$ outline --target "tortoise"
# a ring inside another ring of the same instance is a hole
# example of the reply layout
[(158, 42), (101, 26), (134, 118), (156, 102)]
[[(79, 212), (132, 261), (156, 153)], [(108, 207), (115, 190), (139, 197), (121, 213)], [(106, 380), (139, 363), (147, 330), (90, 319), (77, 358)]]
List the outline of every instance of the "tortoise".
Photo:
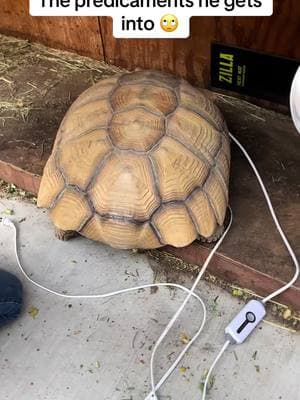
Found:
[(230, 161), (230, 142), (225, 121), (219, 110), (204, 92), (190, 85), (187, 81), (164, 72), (152, 71), (138, 71), (117, 75), (102, 80), (81, 94), (69, 109), (60, 126), (51, 155), (45, 167), (38, 195), (38, 206), (48, 208), (59, 238), (67, 239), (76, 233), (116, 248), (131, 249), (149, 249), (169, 245), (180, 247), (186, 246), (198, 238), (209, 241), (216, 240), (221, 234), (227, 208)]

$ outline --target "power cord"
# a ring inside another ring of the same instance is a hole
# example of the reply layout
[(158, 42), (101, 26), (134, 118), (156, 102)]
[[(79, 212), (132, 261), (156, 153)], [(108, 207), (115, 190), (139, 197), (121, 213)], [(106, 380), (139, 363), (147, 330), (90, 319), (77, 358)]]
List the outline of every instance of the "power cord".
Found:
[[(188, 293), (185, 299), (171, 319), (157, 341), (152, 351), (150, 364), (151, 386), (151, 391), (145, 400), (158, 400), (156, 393), (162, 385), (169, 377), (188, 350), (199, 336), (202, 331), (206, 321), (206, 308), (204, 302), (195, 292), (197, 285), (208, 267), (209, 263), (223, 241), (230, 229), (233, 220), (231, 208), (230, 211), (230, 222), (222, 236), (214, 246), (202, 267), (191, 289), (178, 284), (164, 283), (148, 284), (120, 290), (104, 294), (84, 295), (72, 295), (64, 294), (48, 288), (36, 282), (28, 276), (20, 261), (18, 250), (18, 238), (16, 226), (9, 218), (2, 218), (2, 225), (13, 228), (14, 232), (15, 252), (17, 263), (22, 273), (29, 282), (41, 289), (58, 296), (65, 298), (75, 298), (79, 299), (86, 298), (104, 298), (127, 293), (147, 288), (156, 287), (171, 287), (180, 289)], [(290, 255), (295, 266), (295, 272), (291, 280), (285, 285), (264, 298), (261, 302), (252, 299), (238, 314), (225, 329), (225, 333), (227, 339), (211, 366), (206, 377), (202, 394), (202, 400), (205, 400), (208, 382), (212, 372), (218, 362), (230, 344), (241, 343), (248, 337), (263, 318), (266, 312), (264, 306), (264, 304), (291, 287), (299, 277), (299, 264), (296, 256), (277, 218), (268, 193), (253, 161), (245, 149), (237, 139), (229, 132), (230, 137), (243, 153), (254, 172), (261, 188), (276, 227)], [(157, 384), (155, 384), (154, 377), (154, 357), (159, 346), (170, 330), (192, 296), (199, 301), (203, 310), (203, 317), (202, 322), (198, 330)]]
[[(256, 177), (261, 188), (274, 223), (291, 258), (295, 267), (295, 273), (289, 282), (285, 285), (268, 295), (259, 302), (255, 300), (251, 300), (230, 323), (225, 329), (225, 332), (228, 339), (223, 346), (213, 362), (206, 377), (202, 396), (202, 400), (205, 400), (206, 394), (206, 390), (209, 379), (213, 369), (230, 344), (241, 344), (249, 335), (263, 318), (265, 314), (264, 304), (287, 290), (296, 282), (299, 277), (299, 263), (295, 254), (279, 222), (275, 212), (267, 190), (259, 173), (253, 161), (247, 151), (234, 135), (229, 132), (230, 137), (239, 148), (249, 163)], [(254, 315), (254, 320), (249, 320), (249, 314), (253, 317)], [(244, 327), (239, 333), (239, 329), (244, 325)], [(241, 335), (242, 331), (246, 331), (245, 333)], [(248, 330), (244, 329), (248, 326)]]
[(150, 368), (151, 382), (152, 392), (147, 396), (145, 400), (151, 400), (149, 399), (157, 400), (156, 392), (167, 379), (174, 370), (183, 357), (194, 342), (196, 340), (200, 333), (196, 334), (182, 351), (174, 362), (168, 370), (160, 380), (158, 384), (155, 386), (154, 377), (154, 366), (153, 368), (155, 354), (159, 346), (174, 324), (182, 312), (186, 305), (190, 299), (207, 268), (212, 258), (220, 246), (230, 229), (232, 224), (233, 219), (232, 212), (231, 208), (229, 206), (230, 214), (230, 220), (228, 225), (223, 234), (214, 247), (211, 251), (193, 284), (192, 289), (191, 287), (190, 292), (185, 299), (182, 304), (173, 316), (155, 344), (151, 355)]
[(265, 303), (269, 301), (275, 297), (279, 295), (288, 289), (295, 283), (299, 276), (299, 263), (295, 254), (281, 226), (278, 220), (268, 193), (260, 175), (254, 163), (250, 157), (246, 150), (238, 140), (230, 133), (229, 134), (230, 138), (234, 141), (246, 158), (252, 169), (255, 174), (260, 186), (263, 193), (275, 225), (290, 256), (295, 266), (295, 271), (294, 275), (290, 281), (285, 285), (264, 298), (261, 302)]
[(213, 362), (206, 376), (206, 377), (203, 388), (202, 396), (202, 400), (205, 400), (208, 383), (213, 370), (220, 359), (221, 357), (224, 353), (231, 343), (230, 340), (227, 340), (224, 344), (220, 351)]
[[(174, 370), (185, 354), (202, 332), (206, 321), (207, 312), (205, 304), (201, 298), (194, 291), (201, 278), (205, 272), (210, 261), (223, 241), (230, 229), (232, 222), (232, 213), (230, 207), (230, 220), (226, 229), (211, 251), (199, 273), (193, 285), (192, 289), (188, 289), (182, 285), (171, 283), (160, 283), (148, 284), (115, 291), (103, 294), (72, 295), (63, 293), (50, 289), (43, 285), (33, 280), (27, 273), (23, 267), (20, 259), (18, 245), (18, 232), (15, 223), (10, 219), (6, 217), (2, 218), (2, 225), (13, 229), (14, 235), (14, 250), (18, 266), (25, 278), (32, 284), (40, 289), (57, 296), (70, 299), (95, 299), (100, 298), (102, 299), (144, 289), (156, 287), (169, 287), (181, 289), (188, 294), (184, 301), (178, 310), (174, 315), (155, 345), (151, 357), (151, 363), (150, 368), (152, 392), (146, 398), (157, 399), (156, 392)], [(183, 310), (185, 306), (192, 296), (199, 301), (203, 311), (203, 316), (201, 324), (196, 333), (182, 351), (172, 365), (164, 375), (156, 386), (154, 382), (154, 370), (153, 366), (154, 356), (159, 345), (170, 330), (176, 320)]]

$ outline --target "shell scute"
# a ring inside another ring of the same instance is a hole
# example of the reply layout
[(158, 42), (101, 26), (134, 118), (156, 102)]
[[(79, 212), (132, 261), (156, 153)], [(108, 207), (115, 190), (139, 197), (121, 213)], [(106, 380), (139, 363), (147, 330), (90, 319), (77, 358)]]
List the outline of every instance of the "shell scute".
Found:
[(202, 237), (207, 238), (211, 237), (214, 233), (216, 231), (217, 225), (216, 217), (205, 192), (201, 190), (197, 190), (188, 198), (187, 202), (187, 206), (194, 218), (193, 219), (196, 223), (197, 230)]
[(155, 209), (159, 206), (160, 202), (155, 192), (154, 184), (148, 159), (142, 156), (130, 153), (120, 153), (116, 152), (108, 159), (93, 184), (89, 192), (90, 197), (97, 212), (102, 215), (118, 215), (138, 221), (144, 221), (149, 219)]
[(114, 114), (111, 124), (110, 134), (113, 142), (118, 148), (128, 150), (143, 151), (145, 152), (150, 150), (164, 133), (164, 118), (153, 114), (143, 109), (135, 109)]
[(203, 185), (209, 173), (209, 166), (205, 164), (205, 162), (196, 156), (181, 144), (172, 138), (167, 136), (165, 136), (160, 143), (151, 153), (151, 157), (154, 162), (158, 184), (161, 196), (164, 201), (184, 200), (196, 187)]
[(188, 147), (193, 148), (200, 156), (204, 156), (212, 165), (214, 162), (214, 158), (218, 152), (222, 144), (221, 134), (211, 126), (205, 119), (191, 111), (179, 107), (173, 115), (168, 120), (168, 134), (184, 143)]
[(177, 100), (176, 96), (172, 90), (165, 88), (142, 84), (119, 86), (113, 94), (111, 98), (111, 104), (115, 112), (123, 111), (127, 109), (131, 109), (137, 107), (144, 107), (150, 112), (160, 115), (166, 115), (174, 111), (177, 106)]
[(68, 114), (61, 125), (59, 134), (61, 135), (61, 144), (71, 139), (73, 139), (85, 133), (96, 129), (97, 128), (106, 128), (111, 120), (112, 114), (111, 108), (107, 99), (92, 102), (81, 106)]
[(180, 102), (181, 106), (190, 110), (200, 115), (204, 118), (216, 129), (220, 131), (226, 131), (227, 129), (225, 121), (222, 115), (219, 110), (211, 100), (205, 94), (201, 89), (195, 88), (186, 82), (182, 82), (180, 86)]
[(81, 227), (92, 217), (92, 212), (86, 199), (84, 195), (78, 191), (67, 188), (65, 190), (57, 201), (54, 208), (51, 209), (50, 214), (55, 226), (59, 229), (67, 231), (80, 231)]
[(172, 89), (174, 89), (178, 87), (180, 83), (180, 79), (175, 76), (168, 73), (161, 71), (157, 71), (150, 70), (146, 71), (137, 71), (129, 74), (125, 74), (120, 77), (119, 81), (121, 85), (139, 84), (145, 84), (162, 87), (166, 87)]
[(177, 247), (183, 247), (189, 244), (197, 238), (198, 234), (191, 218), (184, 204), (180, 204), (170, 203), (172, 204), (163, 205), (153, 216), (152, 221), (154, 226), (159, 233), (162, 242)]
[(66, 144), (60, 147), (59, 154), (60, 165), (68, 184), (78, 186), (80, 189), (85, 190), (92, 178), (99, 163), (103, 160), (104, 156), (112, 150), (112, 147), (108, 139), (106, 130), (97, 130), (90, 132), (85, 135), (70, 141)]
[(138, 224), (126, 221), (114, 219), (105, 218), (98, 215), (95, 215), (86, 225), (80, 233), (93, 240), (99, 240), (116, 248), (124, 249), (143, 248), (146, 244), (148, 248), (157, 248), (162, 246), (149, 223)]
[(61, 193), (65, 186), (65, 183), (62, 175), (56, 165), (55, 158), (55, 154), (51, 155), (46, 164), (40, 186), (37, 204), (39, 208), (40, 207), (47, 208), (51, 208), (57, 196)]
[(227, 207), (227, 193), (225, 193), (221, 183), (217, 175), (212, 171), (208, 180), (205, 185), (205, 193), (207, 194), (210, 204), (214, 211), (218, 224), (221, 225), (223, 224), (225, 218)]

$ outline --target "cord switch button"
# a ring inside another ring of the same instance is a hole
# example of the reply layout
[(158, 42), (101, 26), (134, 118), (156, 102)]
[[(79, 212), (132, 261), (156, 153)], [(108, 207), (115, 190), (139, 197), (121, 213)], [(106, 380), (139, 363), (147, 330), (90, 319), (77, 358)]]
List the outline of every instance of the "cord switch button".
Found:
[(233, 343), (239, 344), (244, 342), (244, 341), (251, 333), (259, 323), (264, 317), (266, 313), (265, 307), (262, 302), (256, 300), (252, 300), (246, 304), (246, 305), (237, 315), (225, 329), (225, 333), (229, 340)]
[(238, 328), (237, 333), (241, 333), (243, 329), (247, 326), (248, 323), (254, 323), (256, 321), (256, 317), (254, 313), (250, 311), (246, 313), (246, 318), (242, 325)]

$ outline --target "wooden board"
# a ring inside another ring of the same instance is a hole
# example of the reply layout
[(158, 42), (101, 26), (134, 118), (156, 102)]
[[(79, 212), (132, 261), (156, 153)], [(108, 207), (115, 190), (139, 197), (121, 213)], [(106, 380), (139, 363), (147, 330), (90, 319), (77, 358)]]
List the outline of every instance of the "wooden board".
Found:
[(154, 68), (173, 72), (189, 80), (202, 86), (207, 86), (210, 79), (210, 47), (212, 41), (218, 41), (243, 47), (275, 54), (282, 56), (300, 59), (300, 48), (299, 44), (300, 32), (300, 4), (298, 0), (274, 0), (274, 14), (270, 17), (195, 17), (191, 18), (191, 35), (189, 39), (166, 40), (141, 40), (114, 39), (112, 33), (112, 19), (107, 17), (100, 17), (100, 21), (103, 43), (105, 50), (105, 61), (131, 69), (138, 67), (147, 68)]
[(103, 50), (98, 20), (98, 17), (31, 17), (29, 14), (29, 0), (19, 0), (15, 1), (7, 0), (2, 0), (0, 7), (0, 32), (39, 42), (53, 47), (71, 50), (80, 54), (98, 59), (103, 59)]
[(53, 17), (30, 17), (28, 11), (28, 0), (2, 0), (0, 11), (0, 32), (8, 33), (44, 43), (50, 46), (68, 49), (98, 59), (103, 59), (107, 62), (133, 70), (137, 67), (163, 70), (175, 73), (188, 79), (192, 82), (204, 86), (208, 86), (210, 78), (210, 45), (214, 40), (243, 47), (293, 58), (300, 59), (300, 48), (299, 44), (300, 30), (300, 5), (299, 0), (274, 0), (274, 14), (270, 17), (195, 17), (191, 18), (191, 35), (189, 39), (159, 40), (114, 39), (112, 32), (112, 20), (108, 17), (69, 17), (65, 18)]
[(210, 40), (213, 35), (213, 27), (214, 19), (210, 18), (203, 18), (200, 23), (199, 18), (193, 18), (191, 24), (191, 30), (192, 34), (189, 39), (179, 39), (175, 40), (161, 39), (115, 39), (112, 34), (112, 19), (108, 17), (100, 17), (100, 23), (103, 43), (105, 48), (105, 62), (112, 63), (133, 70), (137, 67), (162, 70), (175, 73), (192, 81), (195, 81), (202, 86), (207, 85), (209, 78), (209, 73), (208, 56), (210, 52)]

